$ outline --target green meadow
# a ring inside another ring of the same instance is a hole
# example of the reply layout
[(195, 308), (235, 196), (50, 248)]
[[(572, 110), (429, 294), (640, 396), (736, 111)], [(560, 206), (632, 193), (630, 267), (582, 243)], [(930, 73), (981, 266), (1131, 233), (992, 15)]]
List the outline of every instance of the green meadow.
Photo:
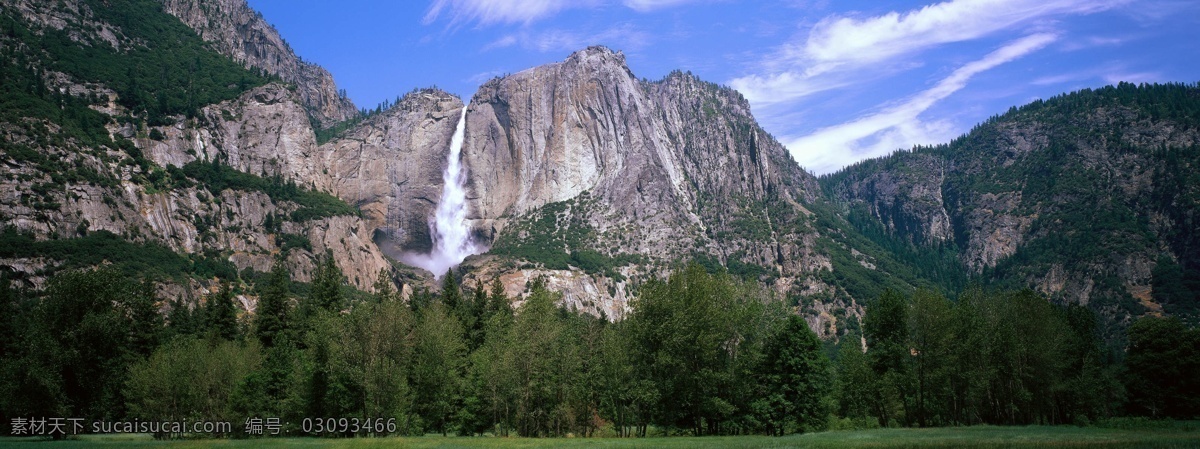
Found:
[(822, 432), (781, 437), (751, 436), (616, 438), (549, 438), (443, 437), (439, 436), (347, 439), (281, 438), (238, 440), (187, 440), (157, 441), (146, 435), (98, 436), (82, 436), (74, 440), (54, 441), (10, 439), (0, 439), (0, 448), (84, 449), (112, 447), (184, 449), (206, 447), (237, 449), (299, 448), (330, 449), (404, 448), (658, 448), (946, 448), (1200, 448), (1200, 432), (1195, 424), (1149, 430), (1059, 426), (1037, 426), (1015, 427), (984, 426), (918, 429), (909, 428)]

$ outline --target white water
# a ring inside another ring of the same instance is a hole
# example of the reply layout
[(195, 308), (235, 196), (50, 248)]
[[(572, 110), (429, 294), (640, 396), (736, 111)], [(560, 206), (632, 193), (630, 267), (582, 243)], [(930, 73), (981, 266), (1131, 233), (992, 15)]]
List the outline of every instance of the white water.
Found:
[(429, 223), (434, 248), (429, 255), (407, 253), (401, 258), (406, 263), (426, 269), (439, 278), (451, 268), (460, 264), (466, 257), (484, 251), (472, 239), (469, 225), (466, 220), (465, 175), (462, 170), (460, 158), (464, 138), (467, 108), (465, 104), (452, 137), (448, 163), (443, 175), (443, 191), (433, 219)]

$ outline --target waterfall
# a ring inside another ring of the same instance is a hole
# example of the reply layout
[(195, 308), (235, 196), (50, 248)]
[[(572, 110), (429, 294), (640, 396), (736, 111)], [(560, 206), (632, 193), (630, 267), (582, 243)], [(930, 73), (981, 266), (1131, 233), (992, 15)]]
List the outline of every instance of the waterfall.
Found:
[(423, 268), (431, 272), (438, 278), (443, 275), (451, 268), (460, 264), (466, 257), (484, 251), (472, 239), (470, 227), (466, 220), (465, 176), (461, 164), (461, 152), (464, 139), (467, 105), (464, 105), (451, 140), (449, 159), (443, 175), (443, 190), (433, 218), (429, 224), (434, 247), (429, 255), (408, 253), (401, 258), (406, 263)]

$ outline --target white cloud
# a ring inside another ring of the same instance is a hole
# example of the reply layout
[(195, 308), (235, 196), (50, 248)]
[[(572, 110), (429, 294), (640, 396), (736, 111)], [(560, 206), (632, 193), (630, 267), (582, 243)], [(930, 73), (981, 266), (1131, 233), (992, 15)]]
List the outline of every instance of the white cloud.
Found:
[(895, 150), (918, 144), (929, 144), (947, 141), (954, 136), (955, 130), (951, 123), (945, 120), (923, 121), (918, 116), (939, 101), (964, 88), (973, 76), (1042, 48), (1054, 41), (1057, 36), (1047, 33), (1038, 33), (1014, 41), (976, 61), (963, 65), (934, 86), (911, 97), (902, 103), (879, 112), (853, 121), (821, 129), (809, 135), (790, 140), (786, 145), (799, 164), (817, 173), (829, 173), (861, 159), (883, 155)]
[[(474, 21), (485, 25), (497, 23), (512, 24), (518, 23), (527, 24), (556, 14), (567, 9), (596, 7), (608, 3), (608, 0), (572, 0), (568, 1), (556, 0), (434, 0), (423, 18), (423, 23), (428, 24), (434, 22), (444, 13), (450, 16), (450, 24), (456, 24)], [(624, 5), (638, 12), (648, 12), (693, 2), (698, 0), (623, 0)]]
[(1163, 81), (1165, 77), (1160, 72), (1115, 72), (1104, 75), (1104, 80), (1109, 84), (1117, 84), (1121, 82), (1127, 82), (1136, 84), (1158, 82)]
[(1087, 14), (1112, 8), (1128, 0), (955, 0), (931, 5), (904, 13), (895, 12), (863, 19), (841, 16), (832, 16), (819, 21), (804, 38), (783, 45), (760, 64), (762, 71), (734, 79), (729, 83), (757, 106), (788, 102), (813, 94), (853, 84), (874, 73), (893, 68), (890, 63), (901, 58), (939, 45), (976, 39), (1025, 24), (1035, 28), (1041, 21), (1057, 15)]
[(478, 85), (483, 83), (493, 78), (503, 75), (505, 72), (502, 70), (490, 70), (488, 71), (480, 72), (464, 80), (469, 83)]
[(509, 34), (511, 35), (506, 35), (492, 42), (485, 45), (480, 51), (487, 51), (492, 49), (509, 47), (519, 42), (517, 36)]
[(595, 32), (584, 32), (573, 30), (553, 29), (536, 32), (525, 30), (504, 36), (484, 46), (481, 51), (518, 45), (527, 50), (542, 52), (565, 51), (574, 51), (591, 45), (604, 44), (627, 51), (635, 51), (647, 46), (651, 39), (649, 34), (638, 29), (630, 23), (623, 23)]
[(682, 5), (683, 4), (695, 2), (697, 0), (624, 0), (623, 5), (640, 12), (647, 12), (660, 9)]
[(568, 2), (553, 0), (435, 0), (424, 17), (423, 22), (429, 24), (436, 20), (445, 12), (450, 15), (452, 24), (474, 21), (484, 24), (499, 23), (529, 23), (539, 19), (553, 15), (567, 8), (590, 6), (595, 3), (583, 0), (575, 0)]
[(1036, 19), (1065, 14), (1086, 14), (1114, 7), (1123, 1), (1102, 0), (955, 0), (927, 6), (904, 14), (894, 12), (862, 20), (845, 17), (824, 19), (815, 26), (802, 47), (785, 49), (797, 56), (833, 67), (845, 63), (859, 63), (872, 62), (922, 50), (940, 44), (971, 40)]

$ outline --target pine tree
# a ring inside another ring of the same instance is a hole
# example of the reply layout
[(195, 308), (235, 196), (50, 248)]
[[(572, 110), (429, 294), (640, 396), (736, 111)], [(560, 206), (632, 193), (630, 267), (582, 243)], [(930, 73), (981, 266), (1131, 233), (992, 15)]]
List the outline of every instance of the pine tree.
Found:
[(325, 256), (321, 260), (313, 277), (312, 287), (309, 301), (316, 310), (339, 311), (343, 306), (343, 300), (340, 289), (344, 279), (341, 271), (338, 267), (331, 254), (327, 251)]
[(762, 365), (760, 369), (761, 382), (767, 401), (770, 419), (768, 429), (776, 435), (784, 435), (786, 421), (792, 421), (801, 431), (822, 429), (828, 413), (824, 401), (831, 389), (830, 364), (822, 348), (821, 342), (801, 317), (792, 314), (781, 329), (767, 341)]
[(463, 299), (462, 292), (452, 270), (449, 270), (443, 277), (442, 290), (440, 300), (445, 305), (448, 312), (457, 315), (462, 305)]
[(905, 383), (907, 379), (907, 360), (910, 355), (907, 345), (907, 298), (899, 293), (889, 289), (882, 294), (876, 303), (867, 308), (864, 319), (863, 328), (868, 347), (868, 356), (871, 365), (879, 380), (876, 395), (875, 413), (881, 424), (887, 426), (899, 413), (898, 408), (903, 406), (902, 392), (907, 390)]
[(395, 289), (388, 268), (381, 269), (373, 286), (374, 292), (373, 299), (378, 303), (382, 303), (399, 300), (399, 294)]
[(416, 407), (428, 430), (446, 434), (461, 400), (460, 393), (463, 371), (466, 360), (466, 346), (462, 339), (462, 326), (442, 303), (435, 303), (421, 310), (415, 334), (415, 342), (411, 372), (411, 383), (416, 394)]
[(487, 315), (490, 316), (498, 314), (503, 314), (512, 317), (513, 313), (511, 303), (505, 292), (504, 286), (498, 277), (492, 280), (487, 302)]
[(163, 329), (163, 322), (158, 310), (154, 283), (147, 277), (141, 284), (136, 294), (132, 296), (128, 304), (131, 321), (131, 350), (143, 357), (148, 356), (158, 346)]
[(167, 331), (168, 339), (178, 336), (185, 335), (193, 335), (197, 333), (199, 326), (198, 320), (202, 314), (198, 311), (194, 311), (181, 299), (177, 298), (170, 301), (170, 311), (167, 316)]
[(233, 291), (228, 281), (222, 283), (219, 291), (208, 299), (205, 309), (205, 321), (208, 331), (223, 339), (232, 340), (236, 339), (238, 335), (238, 328)]
[(281, 338), (287, 331), (288, 300), (290, 275), (282, 261), (277, 261), (273, 268), (266, 288), (260, 296), (256, 312), (256, 335), (262, 344), (264, 348), (270, 348), (277, 344)]

